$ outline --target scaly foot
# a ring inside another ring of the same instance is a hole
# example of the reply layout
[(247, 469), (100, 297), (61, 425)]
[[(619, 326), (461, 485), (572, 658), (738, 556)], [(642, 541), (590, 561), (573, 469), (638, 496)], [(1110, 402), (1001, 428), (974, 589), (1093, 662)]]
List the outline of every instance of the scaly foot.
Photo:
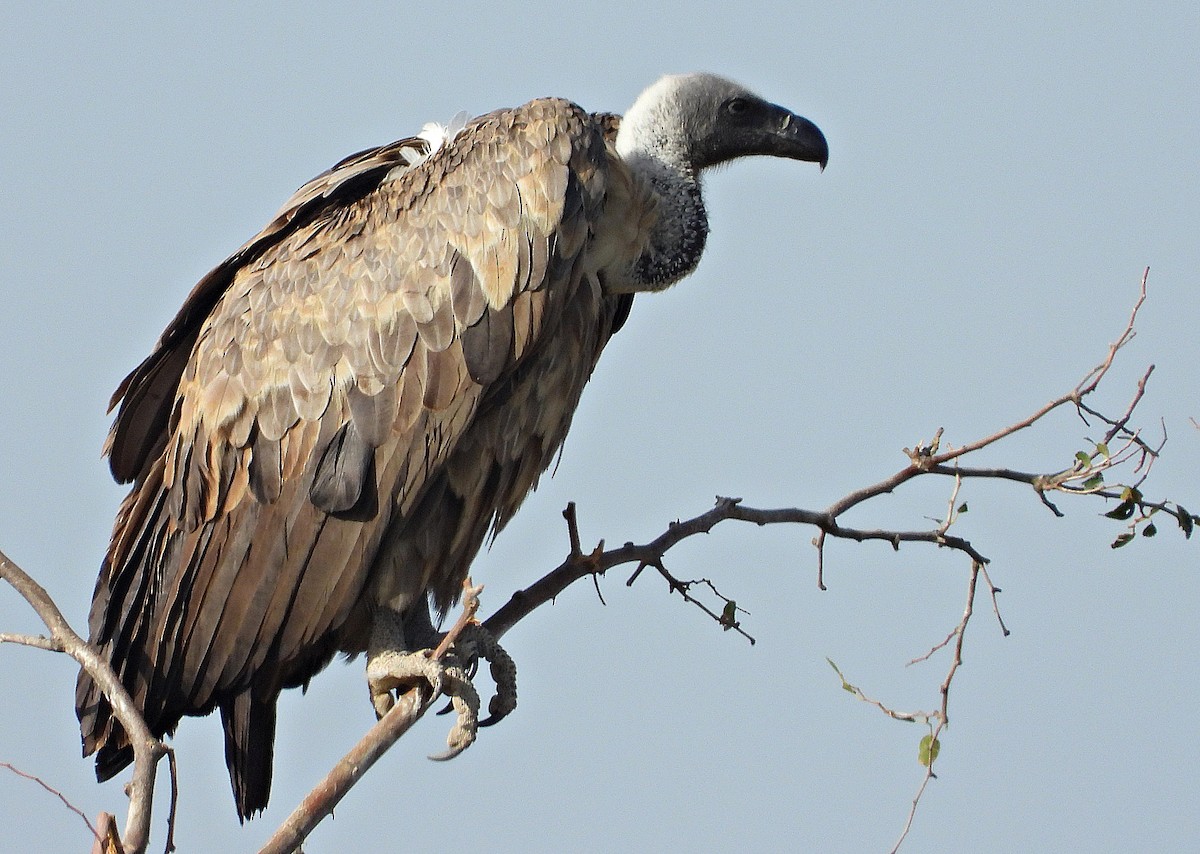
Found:
[[(439, 660), (432, 657), (433, 649), (407, 651), (392, 643), (373, 643), (368, 655), (367, 676), (372, 703), (378, 717), (383, 717), (394, 705), (399, 695), (423, 682), (430, 686), (432, 698), (441, 694), (450, 698), (458, 719), (447, 737), (448, 751), (429, 758), (443, 761), (457, 756), (475, 740), (478, 727), (494, 724), (511, 712), (516, 707), (516, 671), (512, 659), (488, 631), (477, 623), (465, 626), (449, 651)], [(489, 701), (489, 717), (481, 723), (478, 718), (480, 698), (467, 673), (482, 659), (488, 661), (497, 692)], [(383, 619), (376, 622), (375, 641), (395, 640), (398, 634), (388, 630), (389, 617), (383, 614)]]

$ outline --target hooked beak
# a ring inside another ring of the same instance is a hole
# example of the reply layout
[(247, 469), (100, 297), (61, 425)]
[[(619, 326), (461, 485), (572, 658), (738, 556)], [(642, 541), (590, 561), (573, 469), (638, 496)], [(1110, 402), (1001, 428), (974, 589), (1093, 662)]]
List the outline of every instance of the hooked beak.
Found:
[(821, 171), (826, 167), (829, 155), (827, 142), (821, 130), (812, 122), (777, 105), (773, 105), (778, 123), (766, 142), (769, 155), (810, 162), (819, 163)]

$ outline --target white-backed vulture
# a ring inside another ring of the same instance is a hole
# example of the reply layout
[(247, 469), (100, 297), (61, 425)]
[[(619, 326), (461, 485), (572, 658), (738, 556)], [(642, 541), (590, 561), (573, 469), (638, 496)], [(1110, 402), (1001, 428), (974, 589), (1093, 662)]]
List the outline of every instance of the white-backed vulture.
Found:
[[(121, 383), (111, 402), (119, 407), (106, 447), (114, 477), (134, 485), (119, 511), (93, 598), (89, 629), (156, 735), (172, 734), (182, 717), (220, 710), (238, 815), (244, 818), (266, 807), (270, 789), (276, 701), (282, 689), (304, 685), (338, 653), (365, 653), (376, 711), (387, 711), (392, 691), (419, 677), (439, 681), (416, 651), (435, 640), (428, 608), (443, 614), (458, 598), (471, 561), (489, 532), (501, 530), (556, 455), (599, 354), (627, 317), (634, 293), (664, 289), (694, 270), (705, 244), (707, 225), (699, 178), (705, 168), (750, 154), (826, 163), (827, 142), (813, 123), (711, 74), (665, 77), (642, 94), (623, 119), (550, 97), (485, 115), (456, 130), (428, 126), (424, 134), (351, 156), (300, 188), (268, 226), (198, 282), (148, 358)], [(79, 678), (76, 701), (86, 755), (96, 752), (97, 775), (106, 780), (131, 762), (133, 751), (108, 702), (85, 671)], [(474, 739), (477, 698), (467, 684), (450, 744), (455, 752)], [(504, 715), (515, 703), (515, 683), (500, 686), (492, 715)]]

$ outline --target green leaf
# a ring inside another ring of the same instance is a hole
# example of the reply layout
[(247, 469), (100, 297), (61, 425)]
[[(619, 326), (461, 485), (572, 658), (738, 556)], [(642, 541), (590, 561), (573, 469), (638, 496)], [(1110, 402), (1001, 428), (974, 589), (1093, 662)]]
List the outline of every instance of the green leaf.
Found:
[(1132, 487), (1125, 487), (1120, 495), (1123, 502), (1140, 503), (1143, 497), (1141, 492), (1137, 489)]
[(1128, 544), (1133, 539), (1134, 535), (1128, 532), (1120, 535), (1110, 544), (1110, 548), (1115, 549), (1120, 548)]
[(841, 686), (843, 690), (853, 694), (857, 694), (857, 689), (846, 680), (839, 667), (830, 658), (826, 657), (828, 663), (838, 676), (841, 681)]
[(1183, 506), (1177, 503), (1176, 507), (1178, 514), (1178, 523), (1186, 538), (1190, 538), (1194, 528), (1194, 519)]
[(1098, 473), (1087, 479), (1082, 485), (1082, 488), (1087, 489), (1092, 489), (1101, 486), (1104, 482), (1102, 473)]
[(723, 627), (726, 631), (737, 626), (736, 615), (737, 606), (735, 600), (729, 600), (725, 605), (721, 615), (720, 622)]
[(1135, 509), (1133, 501), (1125, 500), (1114, 509), (1104, 514), (1105, 517), (1124, 521), (1132, 517)]
[(1157, 529), (1154, 523), (1150, 523), (1145, 526), (1142, 531), (1142, 535), (1145, 537), (1152, 537), (1156, 535)]
[(1085, 452), (1080, 451), (1075, 454), (1076, 460), (1085, 468), (1090, 467), (1092, 463), (1092, 457)]
[(927, 734), (921, 740), (919, 746), (918, 758), (919, 762), (922, 766), (929, 767), (937, 758), (940, 751), (940, 742), (931, 735), (933, 734)]
[(968, 504), (964, 501), (957, 509), (957, 513), (959, 514), (968, 513)]
[(1101, 442), (1096, 444), (1096, 452), (1102, 455), (1106, 458), (1110, 458), (1110, 454), (1108, 446), (1106, 443)]

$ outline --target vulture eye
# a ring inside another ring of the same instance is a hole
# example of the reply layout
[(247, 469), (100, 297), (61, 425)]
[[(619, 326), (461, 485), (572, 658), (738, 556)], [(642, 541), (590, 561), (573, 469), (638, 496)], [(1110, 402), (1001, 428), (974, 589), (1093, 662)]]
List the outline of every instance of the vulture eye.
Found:
[(745, 98), (735, 97), (726, 103), (726, 108), (729, 113), (733, 115), (737, 115), (745, 113), (749, 108), (750, 104)]

